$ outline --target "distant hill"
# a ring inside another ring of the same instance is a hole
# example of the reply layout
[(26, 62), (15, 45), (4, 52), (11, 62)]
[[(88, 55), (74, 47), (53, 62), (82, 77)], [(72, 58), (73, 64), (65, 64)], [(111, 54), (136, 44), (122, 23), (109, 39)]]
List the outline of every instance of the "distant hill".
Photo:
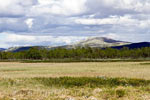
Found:
[(122, 49), (124, 47), (128, 47), (129, 49), (133, 49), (145, 47), (150, 47), (150, 42), (142, 42), (138, 43), (134, 43), (126, 45), (118, 46), (111, 47), (117, 49)]
[(130, 44), (130, 42), (127, 42), (115, 40), (109, 38), (103, 37), (92, 37), (94, 38), (89, 38), (86, 40), (80, 42), (74, 45), (81, 46), (86, 46), (86, 45), (90, 47), (103, 47), (101, 48), (106, 47), (119, 46), (121, 45)]
[(58, 46), (53, 47), (49, 46), (34, 46), (18, 47), (13, 47), (6, 50), (2, 48), (1, 47), (0, 51), (13, 52), (17, 52), (29, 50), (30, 48), (37, 47), (40, 49), (45, 48), (43, 49), (47, 49), (50, 50), (48, 49), (63, 48), (70, 49), (78, 47), (86, 47), (86, 46), (94, 48), (104, 48), (109, 47), (117, 49), (120, 49), (124, 47), (128, 47), (130, 49), (139, 48), (146, 47), (150, 47), (150, 42), (146, 42), (134, 43), (126, 42), (117, 40), (109, 39), (111, 38), (99, 37), (92, 37), (74, 44), (70, 45)]
[(57, 46), (53, 47), (49, 46), (32, 46), (18, 47), (12, 47), (4, 51), (9, 52), (18, 52), (28, 50), (31, 48), (35, 47), (48, 49), (63, 48), (69, 49), (79, 47), (79, 46), (82, 47), (88, 46), (91, 47), (95, 47), (102, 48), (107, 47), (118, 46), (127, 44), (131, 44), (129, 42), (125, 42), (111, 39), (103, 37), (92, 37), (94, 38), (89, 38), (85, 40), (79, 42), (71, 45)]
[(4, 51), (9, 52), (18, 52), (28, 50), (31, 48), (32, 48), (32, 46), (29, 46), (25, 47), (12, 47)]
[(0, 47), (0, 51), (3, 51), (7, 49), (1, 48)]
[(89, 38), (85, 40), (79, 42), (72, 45), (61, 46), (59, 47), (67, 48), (71, 48), (82, 47), (86, 47), (86, 46), (90, 47), (94, 48), (92, 47), (102, 48), (115, 46), (119, 46), (128, 44), (132, 44), (129, 42), (127, 42), (115, 40), (109, 38), (103, 37), (91, 37), (93, 38)]
[(46, 49), (50, 49), (52, 47), (48, 46), (26, 46), (22, 47), (12, 47), (4, 51), (9, 52), (19, 52), (28, 50), (34, 47), (36, 47), (40, 49), (45, 48)]

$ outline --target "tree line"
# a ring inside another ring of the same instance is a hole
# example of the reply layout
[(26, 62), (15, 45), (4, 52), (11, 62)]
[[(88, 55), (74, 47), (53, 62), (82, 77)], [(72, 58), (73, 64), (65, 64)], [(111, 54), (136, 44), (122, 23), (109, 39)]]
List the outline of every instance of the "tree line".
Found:
[(0, 52), (0, 58), (1, 60), (6, 59), (17, 59), (21, 60), (21, 59), (41, 60), (58, 59), (72, 58), (73, 59), (82, 59), (86, 58), (91, 59), (107, 59), (124, 58), (131, 58), (135, 59), (140, 58), (146, 58), (150, 57), (150, 47), (147, 47), (135, 49), (130, 49), (126, 47), (125, 47), (121, 49), (106, 48), (104, 49), (96, 48), (84, 47), (80, 47), (73, 49), (58, 48), (49, 50), (45, 49), (39, 49), (38, 47), (34, 47), (30, 49), (25, 51), (17, 52)]

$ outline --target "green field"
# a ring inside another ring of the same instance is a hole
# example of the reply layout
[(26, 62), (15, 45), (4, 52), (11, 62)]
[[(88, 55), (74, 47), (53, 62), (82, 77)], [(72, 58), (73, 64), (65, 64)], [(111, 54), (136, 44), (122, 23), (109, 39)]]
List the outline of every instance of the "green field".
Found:
[(150, 100), (150, 61), (144, 62), (89, 62), (83, 63), (85, 62), (75, 63), (30, 63), (8, 62), (1, 62), (0, 65), (0, 100)]

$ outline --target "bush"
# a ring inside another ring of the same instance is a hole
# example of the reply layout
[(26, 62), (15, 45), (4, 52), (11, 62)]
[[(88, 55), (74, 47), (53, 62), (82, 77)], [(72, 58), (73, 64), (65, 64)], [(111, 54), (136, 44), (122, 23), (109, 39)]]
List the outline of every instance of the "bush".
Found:
[(116, 96), (120, 98), (124, 96), (125, 96), (126, 92), (124, 88), (118, 88), (117, 90), (116, 88), (115, 94), (116, 92)]

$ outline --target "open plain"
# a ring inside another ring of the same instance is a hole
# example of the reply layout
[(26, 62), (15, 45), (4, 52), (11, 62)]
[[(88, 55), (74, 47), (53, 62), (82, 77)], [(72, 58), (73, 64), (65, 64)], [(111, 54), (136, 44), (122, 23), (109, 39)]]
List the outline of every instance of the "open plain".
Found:
[(0, 65), (0, 77), (3, 78), (22, 78), (41, 77), (62, 77), (66, 76), (75, 77), (118, 77), (135, 78), (146, 79), (150, 79), (150, 62), (89, 62), (71, 63), (28, 63), (10, 62), (1, 62)]
[(150, 61), (144, 62), (91, 62), (69, 63), (30, 63), (8, 62), (1, 62), (0, 65), (0, 100), (150, 100)]

